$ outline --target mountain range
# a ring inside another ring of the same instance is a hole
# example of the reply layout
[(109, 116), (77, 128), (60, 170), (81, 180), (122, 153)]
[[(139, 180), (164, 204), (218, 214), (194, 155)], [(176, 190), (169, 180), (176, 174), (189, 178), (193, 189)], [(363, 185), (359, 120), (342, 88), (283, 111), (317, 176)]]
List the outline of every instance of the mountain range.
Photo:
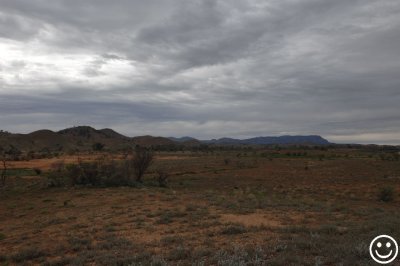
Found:
[(289, 136), (267, 137), (259, 137), (244, 139), (223, 138), (208, 140), (199, 140), (188, 136), (179, 138), (171, 137), (167, 138), (163, 137), (146, 136), (128, 137), (108, 128), (98, 130), (88, 126), (79, 126), (57, 131), (57, 132), (45, 129), (32, 132), (28, 134), (15, 134), (4, 131), (0, 131), (0, 147), (9, 147), (11, 146), (23, 151), (35, 150), (36, 151), (44, 150), (57, 151), (80, 150), (90, 150), (96, 145), (111, 150), (123, 149), (133, 145), (147, 146), (184, 145), (192, 146), (204, 144), (217, 145), (257, 145), (280, 144), (299, 144), (322, 145), (330, 144), (327, 140), (318, 135), (304, 136)]
[(283, 144), (305, 144), (326, 145), (331, 143), (320, 136), (316, 135), (301, 136), (297, 135), (296, 136), (284, 135), (285, 136), (269, 137), (271, 136), (265, 137), (257, 137), (245, 139), (222, 138), (218, 139), (206, 140), (202, 141), (203, 143), (218, 144), (233, 144), (256, 145)]

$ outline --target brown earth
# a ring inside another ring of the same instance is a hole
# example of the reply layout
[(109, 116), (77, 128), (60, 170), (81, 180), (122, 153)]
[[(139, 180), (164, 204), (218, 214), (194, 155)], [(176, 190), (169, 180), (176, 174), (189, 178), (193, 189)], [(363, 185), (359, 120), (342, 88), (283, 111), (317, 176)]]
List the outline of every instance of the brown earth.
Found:
[[(92, 188), (75, 187), (69, 188), (44, 188), (45, 178), (40, 176), (27, 178), (23, 176), (10, 177), (6, 188), (0, 192), (0, 264), (11, 265), (126, 265), (202, 265), (258, 265), (373, 265), (368, 253), (368, 243), (378, 234), (389, 234), (400, 241), (400, 213), (400, 162), (381, 160), (373, 154), (369, 157), (351, 150), (349, 157), (327, 155), (323, 160), (312, 157), (288, 158), (264, 158), (255, 153), (238, 156), (235, 152), (197, 153), (158, 153), (142, 187)], [(47, 171), (57, 161), (62, 160), (68, 163), (76, 162), (77, 156), (61, 156), (60, 158), (14, 162), (9, 162), (13, 168), (40, 168)], [(164, 168), (171, 174), (169, 188), (158, 188), (152, 184), (154, 169)], [(380, 193), (385, 186), (393, 189), (393, 200), (386, 202), (379, 200)], [(95, 160), (98, 155), (79, 155), (82, 160)]]

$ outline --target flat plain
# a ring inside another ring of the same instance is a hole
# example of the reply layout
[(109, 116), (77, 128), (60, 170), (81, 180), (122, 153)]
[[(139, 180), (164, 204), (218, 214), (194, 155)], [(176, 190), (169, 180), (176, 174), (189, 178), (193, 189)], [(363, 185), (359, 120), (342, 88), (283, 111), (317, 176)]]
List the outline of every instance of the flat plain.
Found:
[[(400, 241), (400, 162), (362, 149), (335, 149), (302, 151), (286, 149), (277, 151), (249, 150), (182, 152), (158, 152), (152, 165), (144, 177), (144, 183), (134, 187), (88, 187), (78, 186), (55, 188), (47, 187), (46, 172), (57, 162), (73, 163), (79, 155), (61, 156), (56, 158), (9, 162), (10, 168), (6, 186), (0, 193), (0, 265), (374, 265), (368, 254), (368, 244), (376, 235), (389, 234)], [(161, 168), (170, 175), (167, 188), (158, 187), (154, 179), (157, 170)], [(80, 154), (80, 160), (92, 160), (105, 154)], [(34, 168), (42, 170), (39, 175), (35, 173)], [(122, 156), (109, 154), (117, 160)]]

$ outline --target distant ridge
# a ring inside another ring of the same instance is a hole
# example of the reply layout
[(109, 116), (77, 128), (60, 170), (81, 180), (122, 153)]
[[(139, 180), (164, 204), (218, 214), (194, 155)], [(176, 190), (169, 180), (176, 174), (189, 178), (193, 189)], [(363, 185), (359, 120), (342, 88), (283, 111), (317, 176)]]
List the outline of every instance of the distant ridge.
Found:
[(196, 139), (192, 137), (185, 136), (185, 137), (176, 138), (174, 137), (167, 138), (181, 145), (190, 146), (197, 146), (203, 143), (201, 141)]
[(173, 145), (198, 146), (203, 144), (222, 145), (262, 145), (277, 144), (282, 145), (299, 144), (322, 145), (330, 144), (327, 140), (318, 135), (302, 136), (259, 137), (244, 139), (224, 138), (208, 140), (199, 140), (189, 136), (177, 138), (173, 137), (168, 138), (164, 137), (146, 136), (128, 137), (108, 128), (98, 130), (89, 126), (77, 126), (64, 129), (57, 132), (45, 129), (32, 132), (28, 134), (15, 134), (4, 131), (0, 131), (0, 146), (7, 149), (13, 147), (23, 151), (41, 151), (45, 150), (52, 151), (76, 151), (91, 150), (100, 145), (102, 148), (109, 150), (118, 150), (137, 145), (149, 147), (152, 146), (169, 146)]
[(180, 138), (174, 137), (168, 137), (168, 139), (169, 139), (176, 142), (181, 142), (194, 141), (198, 141), (198, 140), (192, 137), (186, 136), (182, 137), (178, 137)]
[(255, 145), (284, 144), (306, 144), (323, 145), (327, 145), (331, 143), (320, 136), (316, 135), (301, 136), (301, 135), (292, 136), (288, 135), (272, 137), (257, 137), (245, 139), (222, 138), (218, 139), (208, 140), (203, 141), (204, 143), (221, 144), (238, 144)]
[[(206, 140), (199, 140), (200, 143), (208, 144), (235, 145), (240, 145), (238, 144), (247, 145), (258, 145), (281, 144), (283, 145), (288, 144), (301, 144), (324, 145), (332, 144), (327, 140), (318, 135), (305, 135), (307, 136), (297, 135), (293, 136), (287, 135), (282, 136), (277, 136), (257, 137), (245, 139), (225, 138)], [(190, 137), (186, 136), (187, 137), (174, 138), (176, 137), (169, 137), (172, 141), (183, 143), (181, 142), (194, 141), (198, 141), (194, 138)]]

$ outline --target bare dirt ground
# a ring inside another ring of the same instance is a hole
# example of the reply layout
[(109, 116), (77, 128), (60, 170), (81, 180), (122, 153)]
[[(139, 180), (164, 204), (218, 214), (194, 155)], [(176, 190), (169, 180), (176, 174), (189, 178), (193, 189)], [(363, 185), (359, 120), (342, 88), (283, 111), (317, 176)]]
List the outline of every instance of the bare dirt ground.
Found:
[[(400, 241), (400, 162), (381, 160), (373, 155), (365, 156), (352, 151), (349, 156), (326, 156), (322, 159), (310, 156), (266, 158), (256, 153), (215, 152), (211, 153), (160, 153), (146, 176), (145, 185), (138, 187), (95, 188), (82, 187), (46, 188), (45, 174), (9, 177), (7, 187), (0, 192), (0, 264), (7, 265), (374, 265), (369, 257), (368, 248), (369, 242), (378, 234), (388, 234)], [(77, 157), (65, 156), (58, 158), (9, 163), (15, 168), (39, 168), (46, 171), (59, 159), (72, 164)], [(154, 169), (165, 168), (171, 175), (168, 188), (158, 188), (153, 181)], [(385, 186), (393, 189), (393, 199), (387, 202), (380, 200), (380, 193)], [(94, 155), (81, 156), (85, 160), (95, 159)]]

